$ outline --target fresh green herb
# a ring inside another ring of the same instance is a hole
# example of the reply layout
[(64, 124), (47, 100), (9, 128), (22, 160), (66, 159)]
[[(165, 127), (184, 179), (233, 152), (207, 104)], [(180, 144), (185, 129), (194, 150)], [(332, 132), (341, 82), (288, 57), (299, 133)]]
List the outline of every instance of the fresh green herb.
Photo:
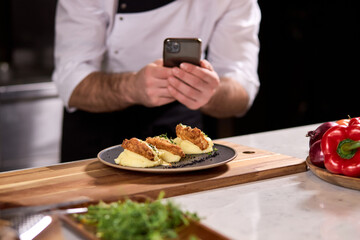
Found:
[(165, 133), (160, 135), (157, 137), (162, 138), (169, 139), (167, 135), (167, 133)]
[(148, 146), (157, 154), (159, 154), (159, 152), (157, 148), (153, 145), (144, 141), (143, 141), (146, 145), (147, 143), (147, 147)]
[(173, 139), (169, 138), (167, 135), (167, 133), (163, 134), (162, 134), (156, 137), (167, 139), (165, 140), (167, 140), (171, 143), (174, 144), (174, 143)]
[(176, 228), (189, 224), (191, 220), (195, 221), (199, 221), (199, 217), (194, 213), (184, 212), (176, 205), (170, 201), (161, 201), (164, 195), (162, 192), (156, 201), (149, 201), (142, 203), (134, 202), (128, 199), (124, 201), (115, 202), (108, 204), (101, 202), (96, 205), (92, 205), (88, 207), (88, 212), (84, 214), (75, 214), (74, 217), (82, 223), (96, 226), (97, 236), (102, 239), (121, 239), (148, 240), (172, 239), (177, 237)]
[(214, 147), (213, 150), (213, 151), (207, 153), (208, 155), (212, 155), (214, 152), (218, 151), (218, 149)]

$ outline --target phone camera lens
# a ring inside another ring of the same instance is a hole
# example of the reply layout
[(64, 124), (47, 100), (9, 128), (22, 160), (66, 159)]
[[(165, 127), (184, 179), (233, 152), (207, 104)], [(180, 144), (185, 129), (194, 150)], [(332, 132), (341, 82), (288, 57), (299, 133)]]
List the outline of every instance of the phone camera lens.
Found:
[(166, 42), (166, 43), (165, 47), (167, 52), (171, 52), (172, 48), (172, 46), (171, 42)]
[(178, 42), (174, 42), (172, 48), (173, 52), (179, 52), (180, 48), (180, 44)]
[(167, 52), (172, 53), (176, 53), (180, 51), (180, 44), (179, 42), (167, 41), (165, 45), (165, 48)]

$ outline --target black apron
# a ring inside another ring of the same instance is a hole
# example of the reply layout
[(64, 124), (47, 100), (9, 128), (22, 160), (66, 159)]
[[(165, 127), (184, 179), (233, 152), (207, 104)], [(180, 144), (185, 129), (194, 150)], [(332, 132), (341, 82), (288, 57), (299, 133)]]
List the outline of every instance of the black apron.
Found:
[(175, 102), (161, 107), (149, 108), (141, 106), (134, 106), (122, 111), (107, 113), (91, 113), (79, 110), (75, 112), (71, 113), (64, 111), (62, 139), (61, 152), (61, 162), (65, 162), (90, 158), (96, 158), (98, 152), (108, 147), (120, 144), (126, 138), (136, 137), (144, 140), (148, 137), (152, 137), (166, 133), (170, 137), (176, 137), (175, 128), (177, 124), (182, 123), (193, 127), (197, 127), (203, 130), (202, 115), (199, 111), (194, 111), (190, 110), (178, 102)]

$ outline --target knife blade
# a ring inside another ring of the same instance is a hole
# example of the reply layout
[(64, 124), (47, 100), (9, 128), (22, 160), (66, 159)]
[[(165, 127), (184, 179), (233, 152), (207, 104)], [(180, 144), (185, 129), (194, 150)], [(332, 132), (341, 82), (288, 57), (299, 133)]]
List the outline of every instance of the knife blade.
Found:
[(68, 214), (83, 213), (89, 210), (85, 207), (78, 207), (80, 208), (60, 209), (42, 211), (38, 213), (26, 214), (15, 216), (10, 220), (10, 226), (14, 229), (18, 236), (19, 240), (32, 240), (52, 223), (54, 214)]
[(73, 206), (90, 202), (90, 198), (81, 198), (83, 199), (79, 199), (71, 201), (52, 204), (35, 206), (30, 206), (13, 208), (2, 210), (0, 212), (0, 219), (10, 219), (18, 216), (29, 215), (38, 213), (55, 209), (68, 207), (69, 206)]

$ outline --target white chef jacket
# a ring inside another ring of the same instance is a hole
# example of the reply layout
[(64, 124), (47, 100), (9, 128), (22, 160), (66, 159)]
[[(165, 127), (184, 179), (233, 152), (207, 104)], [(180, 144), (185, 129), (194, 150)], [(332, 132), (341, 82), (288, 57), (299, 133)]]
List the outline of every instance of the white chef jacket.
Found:
[(138, 71), (147, 64), (162, 57), (163, 40), (168, 37), (179, 37), (200, 38), (202, 42), (202, 57), (205, 57), (205, 52), (207, 48), (207, 60), (211, 63), (218, 75), (233, 78), (240, 82), (249, 95), (249, 105), (250, 107), (258, 91), (259, 85), (257, 70), (259, 46), (258, 36), (260, 17), (260, 11), (256, 0), (177, 0), (161, 7), (146, 12), (120, 14), (116, 13), (118, 1), (112, 0), (59, 0), (56, 15), (55, 64), (53, 79), (57, 86), (59, 94), (66, 107), (74, 89), (86, 76), (95, 71), (118, 72)]

